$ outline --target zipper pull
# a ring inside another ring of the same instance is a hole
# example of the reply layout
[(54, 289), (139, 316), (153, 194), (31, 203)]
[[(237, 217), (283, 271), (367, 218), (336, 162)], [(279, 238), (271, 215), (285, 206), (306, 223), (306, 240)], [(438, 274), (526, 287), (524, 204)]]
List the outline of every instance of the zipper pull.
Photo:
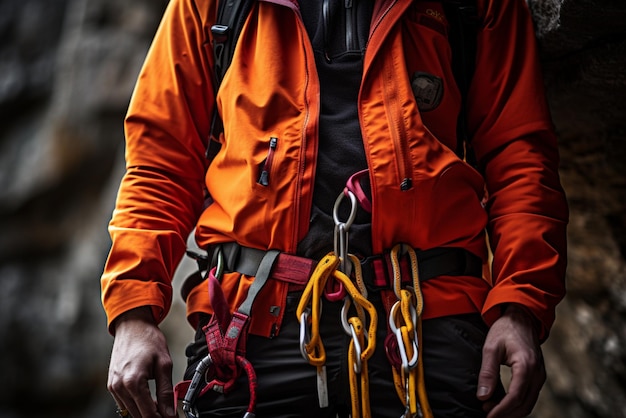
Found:
[(258, 182), (260, 184), (263, 186), (269, 186), (269, 174), (274, 156), (275, 150), (277, 146), (277, 137), (271, 137), (270, 140), (268, 153), (263, 166)]

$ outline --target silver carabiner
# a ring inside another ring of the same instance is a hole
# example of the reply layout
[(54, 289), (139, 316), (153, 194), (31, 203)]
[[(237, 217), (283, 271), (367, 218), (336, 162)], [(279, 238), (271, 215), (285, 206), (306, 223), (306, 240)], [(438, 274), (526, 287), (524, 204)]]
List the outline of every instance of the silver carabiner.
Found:
[(341, 310), (341, 321), (344, 331), (347, 335), (351, 337), (355, 344), (356, 358), (354, 370), (357, 374), (361, 373), (361, 360), (362, 348), (358, 339), (356, 332), (353, 325), (349, 323), (347, 315), (350, 305), (350, 300), (347, 296), (344, 300), (344, 303)]
[[(351, 191), (347, 190), (344, 192), (340, 193), (335, 202), (333, 210), (333, 218), (335, 226), (334, 235), (334, 248), (335, 254), (341, 259), (341, 271), (348, 276), (350, 276), (352, 266), (348, 261), (348, 244), (349, 230), (355, 219), (358, 206), (356, 196)], [(339, 209), (343, 199), (346, 195), (350, 200), (351, 206), (349, 216), (345, 223), (339, 219)]]
[(414, 337), (412, 345), (413, 351), (412, 358), (409, 360), (400, 329), (398, 328), (393, 319), (395, 316), (395, 312), (398, 308), (400, 304), (400, 301), (396, 301), (390, 310), (389, 317), (389, 325), (391, 332), (395, 335), (398, 345), (398, 350), (401, 358), (403, 370), (408, 373), (411, 369), (417, 366), (418, 360), (418, 352), (419, 348), (417, 344), (417, 335), (414, 329)]
[(187, 418), (197, 418), (199, 415), (193, 404), (194, 404), (200, 388), (201, 381), (208, 369), (213, 363), (211, 355), (210, 354), (205, 357), (197, 364), (192, 380), (183, 400), (183, 411), (186, 417)]
[(362, 349), (360, 344), (358, 340), (358, 337), (355, 330), (353, 325), (351, 324), (350, 323), (351, 334), (355, 349), (355, 357), (354, 372), (358, 374), (362, 373), (361, 372), (362, 365), (361, 360)]
[(309, 330), (307, 326), (309, 316), (312, 311), (307, 307), (300, 317), (300, 351), (303, 358), (308, 362), (309, 358), (306, 347), (310, 342), (310, 334)]
[(221, 246), (218, 246), (216, 256), (217, 260), (216, 264), (215, 277), (218, 281), (221, 281), (222, 276), (224, 272), (224, 264), (225, 264), (223, 252)]

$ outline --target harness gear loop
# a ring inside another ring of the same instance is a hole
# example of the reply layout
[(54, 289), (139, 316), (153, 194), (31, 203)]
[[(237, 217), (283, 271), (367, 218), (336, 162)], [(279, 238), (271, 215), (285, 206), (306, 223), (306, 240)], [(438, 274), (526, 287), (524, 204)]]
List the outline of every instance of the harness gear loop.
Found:
[[(432, 418), (432, 413), (429, 405), (425, 388), (423, 364), (423, 359), (419, 352), (422, 342), (422, 326), (421, 317), (423, 309), (423, 300), (420, 283), (418, 260), (415, 250), (410, 246), (403, 244), (397, 244), (392, 249), (390, 253), (393, 281), (393, 290), (398, 300), (394, 303), (389, 311), (389, 326), (390, 334), (385, 342), (387, 354), (393, 366), (394, 385), (399, 397), (407, 409), (402, 417), (409, 417), (418, 416), (426, 418)], [(401, 256), (407, 256), (409, 260), (412, 286), (402, 288), (402, 274), (400, 268), (400, 260)]]

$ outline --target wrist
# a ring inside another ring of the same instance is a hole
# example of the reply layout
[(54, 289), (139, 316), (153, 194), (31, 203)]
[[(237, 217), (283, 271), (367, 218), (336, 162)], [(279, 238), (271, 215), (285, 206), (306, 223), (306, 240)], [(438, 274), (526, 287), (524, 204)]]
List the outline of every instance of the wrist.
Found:
[(530, 309), (523, 305), (516, 303), (508, 303), (502, 307), (502, 316), (506, 316), (510, 318), (516, 322), (524, 324), (533, 330), (535, 336), (537, 337), (540, 335), (541, 327), (541, 323), (535, 316)]
[(114, 335), (121, 329), (131, 324), (142, 324), (142, 326), (149, 325), (154, 325), (156, 324), (152, 313), (152, 309), (147, 306), (143, 306), (132, 309), (121, 314), (112, 322), (111, 329)]

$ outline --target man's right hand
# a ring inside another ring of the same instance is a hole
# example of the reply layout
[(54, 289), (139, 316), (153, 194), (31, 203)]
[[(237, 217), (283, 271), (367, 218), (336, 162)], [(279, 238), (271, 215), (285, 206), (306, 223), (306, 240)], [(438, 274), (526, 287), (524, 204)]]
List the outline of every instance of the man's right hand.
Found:
[[(154, 322), (150, 308), (144, 307), (126, 312), (116, 319), (114, 326), (115, 337), (111, 356), (107, 387), (121, 410), (126, 409), (133, 418), (176, 418), (172, 381), (172, 362), (165, 336)], [(156, 395), (156, 402), (152, 397), (148, 383), (151, 379), (155, 379)]]

